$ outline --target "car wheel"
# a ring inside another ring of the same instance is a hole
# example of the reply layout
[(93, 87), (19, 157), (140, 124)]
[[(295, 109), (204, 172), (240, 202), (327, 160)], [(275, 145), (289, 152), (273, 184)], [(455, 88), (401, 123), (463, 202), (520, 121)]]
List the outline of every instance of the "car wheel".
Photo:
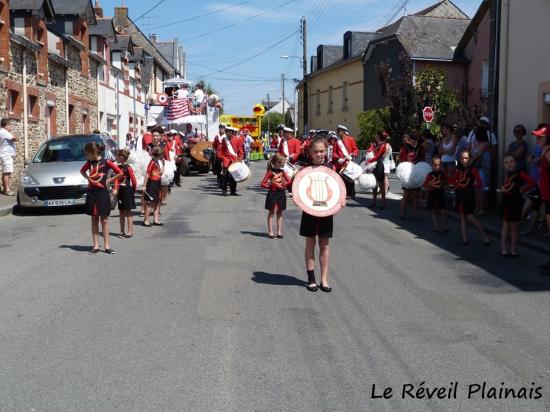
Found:
[(182, 160), (181, 170), (181, 174), (184, 176), (188, 176), (190, 172), (190, 164), (188, 159), (184, 157)]

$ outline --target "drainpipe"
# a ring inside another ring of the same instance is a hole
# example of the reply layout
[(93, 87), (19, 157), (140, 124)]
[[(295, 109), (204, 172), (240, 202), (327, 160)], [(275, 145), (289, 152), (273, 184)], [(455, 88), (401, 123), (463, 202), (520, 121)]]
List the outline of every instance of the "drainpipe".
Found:
[[(65, 118), (66, 124), (66, 134), (70, 134), (69, 112), (69, 67), (65, 67), (65, 110), (66, 120)], [(65, 43), (64, 48), (64, 53), (65, 59), (67, 56), (67, 46)]]
[(116, 124), (116, 128), (117, 142), (120, 147), (120, 104), (119, 83), (119, 77), (120, 73), (117, 69), (116, 74)]
[(96, 113), (97, 119), (96, 123), (97, 127), (96, 128), (101, 131), (100, 118), (100, 97), (99, 86), (100, 88), (99, 79), (99, 70), (103, 70), (103, 65), (99, 63), (98, 66), (96, 73), (96, 83), (97, 103), (97, 108)]
[[(28, 152), (28, 118), (27, 85), (27, 64), (26, 51), (23, 47), (22, 56), (22, 78), (23, 88), (22, 86), (23, 94), (23, 122), (24, 144), (24, 161), (27, 162), (29, 157)], [(38, 100), (35, 104), (39, 104)]]
[[(503, 0), (501, 4), (501, 25), (500, 60), (503, 64), (500, 64), (499, 93), (500, 97), (498, 107), (498, 130), (501, 135), (504, 136), (506, 131), (506, 106), (507, 96), (508, 74), (508, 53), (509, 39), (508, 32), (509, 26), (510, 4), (510, 0)], [(501, 160), (504, 153), (505, 145), (501, 138), (502, 144), (499, 145), (499, 157)], [(503, 171), (499, 169), (499, 181), (503, 181)]]

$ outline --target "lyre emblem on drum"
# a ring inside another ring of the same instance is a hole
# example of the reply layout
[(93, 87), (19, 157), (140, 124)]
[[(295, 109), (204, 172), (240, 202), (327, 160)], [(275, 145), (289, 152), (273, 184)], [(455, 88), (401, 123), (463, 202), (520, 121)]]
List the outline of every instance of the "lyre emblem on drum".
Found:
[(319, 207), (327, 207), (328, 203), (327, 202), (331, 199), (333, 194), (327, 182), (329, 177), (316, 176), (314, 177), (308, 176), (310, 180), (310, 183), (306, 191), (306, 194), (310, 200), (312, 200), (312, 205)]

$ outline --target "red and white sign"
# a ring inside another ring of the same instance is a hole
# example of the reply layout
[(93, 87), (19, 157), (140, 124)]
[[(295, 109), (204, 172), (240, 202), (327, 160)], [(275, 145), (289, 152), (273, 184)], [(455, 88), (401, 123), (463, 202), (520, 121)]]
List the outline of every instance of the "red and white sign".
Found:
[(301, 210), (313, 216), (320, 217), (324, 217), (336, 214), (342, 207), (346, 200), (346, 190), (345, 185), (340, 175), (330, 168), (323, 166), (311, 166), (300, 170), (294, 177), (292, 188), (294, 202)]
[(168, 99), (168, 95), (165, 93), (159, 93), (157, 96), (157, 103), (161, 105), (165, 105), (167, 103)]
[(423, 118), (425, 122), (430, 123), (433, 121), (434, 117), (434, 111), (431, 106), (426, 106), (423, 110)]

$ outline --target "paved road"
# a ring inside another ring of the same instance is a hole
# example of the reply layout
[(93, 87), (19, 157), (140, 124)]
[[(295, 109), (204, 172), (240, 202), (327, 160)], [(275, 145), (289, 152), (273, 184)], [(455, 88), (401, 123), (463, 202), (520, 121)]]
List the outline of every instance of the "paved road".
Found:
[[(175, 190), (163, 212), (164, 228), (137, 227), (134, 240), (112, 240), (117, 255), (87, 255), (90, 239), (87, 216), (71, 213), (4, 217), (0, 222), (0, 366), (0, 410), (152, 410), (250, 411), (254, 410), (491, 411), (548, 410), (550, 406), (550, 279), (537, 276), (537, 266), (545, 257), (523, 250), (521, 260), (501, 260), (496, 244), (486, 248), (472, 236), (471, 246), (461, 246), (456, 225), (451, 236), (434, 236), (428, 216), (419, 221), (398, 221), (396, 200), (384, 211), (372, 211), (362, 206), (368, 202), (362, 196), (337, 216), (331, 251), (332, 294), (306, 292), (304, 286), (303, 239), (298, 236), (300, 212), (292, 205), (285, 216), (286, 240), (271, 240), (264, 236), (264, 194), (255, 187), (266, 165), (255, 164), (251, 180), (240, 187), (241, 197), (220, 197), (211, 176), (186, 177), (183, 187)], [(468, 400), (467, 386), (484, 383), (499, 388), (543, 387), (541, 400), (482, 399), (479, 392)], [(419, 385), (423, 380), (428, 388), (458, 385), (455, 400), (401, 399), (403, 384)], [(373, 383), (378, 394), (386, 387), (393, 387), (392, 399), (371, 399)]]

